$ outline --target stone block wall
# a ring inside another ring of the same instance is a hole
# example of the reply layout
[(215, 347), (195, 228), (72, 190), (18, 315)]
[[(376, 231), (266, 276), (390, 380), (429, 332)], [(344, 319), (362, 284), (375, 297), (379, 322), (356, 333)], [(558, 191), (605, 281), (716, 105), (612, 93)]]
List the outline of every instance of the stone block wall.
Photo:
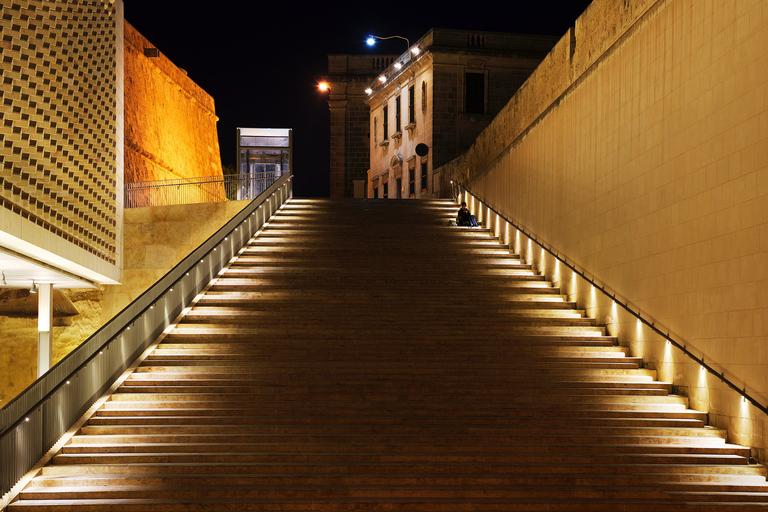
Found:
[(328, 80), (330, 87), (328, 102), (330, 110), (330, 197), (354, 197), (354, 180), (365, 180), (369, 166), (369, 109), (365, 102), (367, 98), (365, 90), (369, 82), (392, 62), (393, 56), (328, 55)]
[(216, 124), (217, 120), (213, 98), (189, 78), (185, 72), (170, 61), (130, 24), (125, 23), (125, 179), (126, 183), (161, 180), (173, 180), (193, 177), (222, 175), (222, 169)]
[(459, 74), (462, 70), (458, 69), (443, 68), (434, 64), (430, 85), (432, 89), (432, 117), (431, 121), (432, 129), (431, 152), (432, 168), (435, 169), (451, 160), (459, 151), (457, 135), (457, 125), (459, 121), (459, 108), (461, 85)]
[[(763, 403), (768, 405), (768, 158), (768, 4), (759, 0), (595, 0), (466, 154), (442, 168), (444, 178), (457, 180), (612, 290), (729, 379)], [(614, 302), (567, 278), (555, 280), (616, 335), (691, 400), (691, 407), (708, 412), (712, 424), (729, 429), (730, 441), (751, 446), (764, 462), (768, 418), (707, 372), (614, 306)], [(553, 263), (543, 267), (552, 279)]]
[(108, 320), (136, 298), (213, 234), (247, 205), (250, 201), (228, 201), (226, 202), (134, 208), (126, 209), (125, 224), (125, 255), (123, 284), (119, 286), (104, 286), (103, 309), (104, 322)]
[(362, 100), (362, 95), (358, 100), (348, 105), (346, 114), (348, 124), (359, 128), (347, 131), (345, 145), (347, 149), (345, 167), (347, 171), (344, 184), (344, 197), (354, 197), (354, 180), (366, 180), (370, 157), (369, 146), (369, 134), (366, 128), (369, 123), (369, 108)]

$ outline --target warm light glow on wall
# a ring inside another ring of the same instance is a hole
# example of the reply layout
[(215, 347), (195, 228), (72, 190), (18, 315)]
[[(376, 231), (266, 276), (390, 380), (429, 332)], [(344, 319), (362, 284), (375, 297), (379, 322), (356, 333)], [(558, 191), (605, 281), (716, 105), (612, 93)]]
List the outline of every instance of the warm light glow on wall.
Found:
[(576, 272), (574, 271), (571, 276), (571, 283), (569, 293), (569, 295), (575, 297), (573, 298), (577, 298), (578, 294), (578, 280)]
[(527, 249), (526, 260), (532, 260), (532, 242), (530, 238), (528, 240), (528, 247)]
[(617, 305), (615, 301), (616, 300), (612, 301), (610, 316), (607, 319), (607, 324), (610, 325), (614, 325), (618, 323), (618, 314)]
[(673, 380), (673, 359), (671, 343), (667, 340), (664, 348), (662, 357), (658, 369), (658, 376), (659, 380), (670, 382)]

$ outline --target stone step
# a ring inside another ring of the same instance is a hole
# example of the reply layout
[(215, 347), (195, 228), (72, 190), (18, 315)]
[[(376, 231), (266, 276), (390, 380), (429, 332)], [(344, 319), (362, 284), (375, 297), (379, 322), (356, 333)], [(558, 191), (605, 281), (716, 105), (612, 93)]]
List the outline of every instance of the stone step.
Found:
[[(345, 342), (337, 340), (332, 342), (323, 340), (303, 343), (301, 339), (282, 340), (278, 341), (260, 337), (249, 344), (233, 342), (189, 343), (163, 340), (148, 357), (174, 351), (203, 355), (216, 353), (227, 354), (257, 354), (259, 358), (272, 356), (278, 358), (288, 355), (294, 357), (301, 354), (314, 356), (321, 352), (328, 357), (340, 358), (358, 354), (374, 354), (382, 358), (408, 357), (428, 354), (431, 359), (439, 360), (440, 357), (456, 354), (466, 357), (473, 355), (495, 361), (504, 355), (508, 359), (513, 359), (519, 355), (543, 359), (549, 357), (566, 359), (587, 357), (606, 358), (623, 357), (629, 359), (641, 359), (628, 357), (629, 349), (618, 345), (566, 345), (562, 346), (548, 345), (542, 348), (534, 345), (495, 341), (491, 343), (483, 341), (481, 346), (470, 346), (465, 342), (451, 339), (435, 344), (417, 343), (406, 337), (391, 340), (392, 348), (386, 352), (381, 351), (380, 345), (373, 343), (364, 344), (363, 340)], [(332, 345), (336, 350), (332, 351), (328, 350)]]
[[(658, 408), (684, 409), (688, 404), (687, 398), (676, 395), (634, 395), (630, 394), (612, 395), (562, 395), (548, 396), (545, 402), (538, 394), (508, 399), (505, 403), (478, 401), (432, 403), (420, 401), (378, 401), (374, 403), (344, 401), (312, 400), (310, 403), (284, 400), (261, 401), (256, 409), (256, 400), (180, 401), (148, 401), (142, 400), (143, 395), (129, 395), (123, 394), (120, 401), (114, 394), (101, 407), (105, 410), (130, 410), (155, 408), (159, 410), (184, 408), (191, 410), (207, 409), (212, 411), (231, 410), (246, 407), (250, 410), (258, 410), (273, 414), (275, 410), (279, 410), (281, 415), (291, 410), (305, 410), (307, 414), (318, 414), (318, 411), (343, 411), (356, 417), (363, 414), (377, 414), (384, 410), (394, 417), (416, 417), (420, 414), (436, 417), (451, 416), (502, 414), (506, 415), (523, 407), (527, 409), (536, 407), (550, 410), (565, 409), (569, 407), (586, 410), (605, 408), (612, 410), (634, 410), (638, 408)], [(312, 404), (311, 408), (305, 406)]]
[(125, 393), (113, 394), (103, 407), (109, 407), (118, 403), (120, 408), (133, 407), (130, 402), (145, 403), (150, 399), (160, 408), (176, 402), (184, 407), (229, 408), (234, 403), (246, 404), (250, 407), (255, 406), (279, 409), (301, 406), (313, 409), (342, 407), (347, 410), (381, 409), (404, 408), (433, 411), (438, 410), (451, 410), (457, 413), (464, 410), (482, 411), (534, 403), (560, 404), (566, 401), (575, 404), (585, 403), (616, 404), (651, 404), (664, 403), (685, 405), (689, 402), (685, 397), (669, 395), (665, 392), (653, 390), (614, 389), (600, 392), (588, 389), (573, 393), (554, 393), (551, 389), (544, 392), (534, 389), (529, 391), (524, 395), (504, 396), (503, 400), (488, 396), (481, 403), (474, 397), (460, 401), (461, 396), (451, 395), (451, 401), (438, 402), (425, 400), (421, 397), (412, 398), (368, 395), (352, 401), (343, 397), (306, 394), (276, 397), (272, 394), (255, 394), (235, 396), (208, 394), (191, 395), (171, 394), (161, 397), (155, 395)]
[(519, 455), (545, 452), (550, 454), (565, 453), (569, 455), (613, 455), (617, 457), (640, 454), (671, 455), (695, 454), (749, 456), (749, 450), (743, 447), (714, 443), (709, 445), (690, 442), (680, 442), (636, 444), (621, 443), (619, 439), (614, 442), (597, 444), (586, 442), (575, 442), (564, 443), (559, 439), (548, 440), (545, 447), (540, 443), (528, 443), (521, 441), (514, 445), (496, 445), (492, 443), (461, 445), (413, 445), (406, 442), (397, 442), (384, 446), (364, 446), (330, 442), (318, 443), (295, 443), (289, 438), (267, 443), (250, 442), (246, 439), (224, 437), (220, 440), (207, 436), (171, 436), (148, 440), (139, 436), (83, 436), (97, 438), (67, 445), (61, 450), (60, 455), (108, 454), (115, 455), (123, 454), (200, 453), (274, 454), (313, 453), (332, 454), (340, 459), (345, 455), (380, 454), (403, 454), (407, 455), (432, 454), (444, 456), (489, 453), (497, 455)]
[[(342, 498), (407, 499), (411, 498), (428, 499), (442, 498), (490, 500), (495, 498), (504, 499), (517, 497), (536, 498), (616, 499), (637, 497), (639, 487), (620, 487), (592, 488), (580, 486), (505, 486), (481, 487), (465, 486), (461, 488), (440, 485), (436, 486), (405, 485), (393, 488), (384, 486), (361, 486), (339, 487), (327, 485), (305, 486), (293, 485), (257, 486), (243, 486), (239, 488), (231, 486), (181, 487), (161, 486), (81, 486), (74, 489), (67, 487), (34, 487), (23, 491), (20, 496), (21, 500), (76, 499), (84, 500), (103, 499), (131, 499), (140, 496), (145, 499), (187, 499), (191, 493), (197, 500), (217, 500), (230, 498), (235, 489), (240, 500), (268, 500), (280, 503), (294, 499), (319, 499), (327, 501)], [(670, 497), (663, 492), (650, 489), (642, 489), (647, 498), (666, 499)]]
[[(223, 499), (207, 500), (190, 498), (177, 500), (165, 499), (136, 499), (76, 500), (21, 500), (11, 504), (8, 510), (25, 510), (33, 508), (46, 512), (81, 512), (90, 511), (131, 512), (186, 512), (197, 509), (213, 512), (230, 512), (234, 510), (258, 512), (351, 511), (392, 509), (389, 501), (366, 499), (340, 499), (329, 502), (314, 500), (292, 500), (278, 504), (251, 500)], [(470, 509), (480, 512), (508, 511), (512, 508), (517, 511), (568, 511), (612, 512), (619, 510), (626, 512), (645, 512), (656, 509), (671, 512), (709, 511), (726, 512), (759, 509), (764, 509), (764, 503), (760, 497), (757, 502), (686, 502), (683, 496), (673, 502), (670, 494), (666, 499), (622, 498), (579, 499), (523, 498), (501, 500), (497, 499), (477, 501), (464, 499), (398, 500), (396, 510), (403, 512), (452, 512)]]
[[(203, 414), (195, 408), (178, 407), (156, 408), (145, 407), (137, 410), (124, 402), (113, 402), (97, 411), (92, 418), (141, 415), (146, 418), (157, 416), (195, 416), (208, 417), (231, 416), (258, 416), (264, 424), (300, 421), (310, 423), (315, 422), (322, 418), (325, 422), (351, 423), (367, 421), (374, 422), (393, 422), (398, 424), (425, 423), (444, 423), (447, 418), (453, 418), (453, 424), (482, 424), (503, 421), (511, 415), (518, 417), (532, 416), (543, 413), (551, 415), (555, 411), (560, 411), (570, 417), (593, 417), (620, 418), (633, 417), (639, 418), (652, 417), (689, 418), (705, 421), (708, 414), (698, 411), (687, 409), (681, 404), (672, 403), (668, 404), (612, 404), (596, 403), (592, 404), (548, 403), (528, 404), (514, 408), (489, 410), (484, 412), (468, 411), (463, 416), (454, 409), (424, 411), (417, 409), (402, 409), (394, 406), (380, 410), (367, 411), (357, 409), (352, 413), (345, 415), (348, 411), (342, 408), (305, 409), (301, 408), (282, 409), (278, 416), (272, 411), (241, 406), (222, 409), (210, 409)], [(122, 410), (118, 405), (127, 405)]]
[[(242, 326), (253, 324), (269, 325), (269, 322), (278, 323), (285, 317), (274, 311), (255, 311), (244, 308), (237, 309), (229, 308), (208, 308), (194, 308), (185, 315), (185, 324), (194, 323), (236, 323)], [(507, 327), (526, 326), (595, 326), (595, 320), (590, 318), (581, 318), (574, 314), (568, 315), (528, 315), (518, 314), (509, 316), (502, 320), (495, 320), (493, 326), (494, 330), (500, 330)], [(425, 317), (419, 323), (419, 327), (422, 329), (444, 325), (439, 318)], [(357, 323), (361, 324), (365, 321), (349, 318), (348, 323), (353, 324)], [(305, 316), (301, 318), (303, 325), (311, 323)], [(329, 322), (328, 318), (318, 320), (315, 322)], [(386, 326), (387, 321), (381, 320), (381, 324)], [(304, 313), (308, 313), (305, 308)]]
[[(161, 354), (157, 354), (147, 358), (145, 363), (154, 366), (210, 366), (227, 367), (236, 363), (251, 362), (257, 366), (281, 367), (290, 365), (290, 359), (311, 358), (315, 361), (322, 361), (329, 365), (348, 364), (356, 362), (360, 364), (379, 361), (374, 354), (365, 352), (339, 356), (327, 357), (317, 357), (311, 354), (305, 354), (298, 351), (270, 357), (260, 357), (256, 351), (224, 350), (217, 352), (213, 349), (196, 351), (192, 349), (184, 350), (168, 350)], [(625, 357), (581, 357), (575, 356), (572, 361), (567, 358), (537, 358), (528, 365), (509, 363), (483, 364), (489, 357), (484, 358), (476, 355), (465, 360), (457, 353), (434, 358), (447, 366), (453, 366), (458, 369), (475, 367), (484, 369), (491, 368), (502, 368), (508, 370), (527, 367), (531, 368), (536, 367), (555, 369), (582, 368), (599, 369), (638, 369), (643, 363), (641, 359)], [(423, 356), (413, 355), (388, 358), (390, 364), (408, 362), (410, 366), (417, 367), (426, 363)], [(136, 375), (129, 379), (132, 381), (140, 377)]]
[(86, 425), (79, 430), (80, 435), (171, 435), (193, 434), (250, 436), (254, 442), (260, 435), (266, 439), (272, 437), (290, 437), (295, 442), (309, 442), (320, 439), (331, 443), (335, 438), (342, 442), (363, 438), (367, 444), (378, 444), (399, 441), (422, 444), (431, 442), (442, 443), (511, 443), (522, 438), (527, 442), (540, 443), (545, 439), (565, 437), (583, 442), (602, 437), (606, 440), (633, 439), (635, 443), (656, 442), (664, 438), (667, 443), (694, 438), (701, 442), (716, 440), (718, 445), (727, 436), (726, 431), (711, 427), (699, 428), (682, 427), (626, 426), (599, 425), (590, 426), (577, 423), (572, 425), (528, 425), (524, 423), (495, 428), (467, 427), (459, 429), (448, 427), (401, 427), (397, 428), (377, 427), (335, 427), (319, 425), (312, 427), (273, 427), (258, 425), (120, 425), (108, 426)]
[[(641, 484), (655, 484), (659, 482), (660, 474), (640, 474), (630, 475), (603, 474), (587, 475), (574, 473), (556, 474), (544, 472), (523, 475), (507, 474), (468, 475), (464, 476), (438, 476), (404, 472), (400, 474), (378, 473), (337, 473), (321, 475), (303, 474), (296, 475), (247, 473), (238, 475), (226, 474), (128, 474), (106, 471), (102, 474), (48, 475), (35, 478), (30, 488), (60, 487), (160, 485), (183, 486), (213, 485), (220, 486), (258, 485), (267, 486), (295, 485), (304, 486), (329, 485), (339, 486), (438, 486), (535, 486), (546, 485), (569, 486), (610, 486), (631, 487)], [(765, 479), (760, 475), (723, 475), (722, 480), (714, 481), (711, 474), (669, 474), (664, 475), (665, 480), (659, 484), (667, 491), (702, 491), (751, 489), (760, 492), (765, 492)]]
[[(436, 417), (432, 415), (428, 417), (412, 416), (404, 411), (399, 416), (390, 411), (387, 416), (362, 415), (346, 416), (339, 410), (334, 414), (320, 415), (308, 413), (298, 417), (272, 414), (268, 415), (263, 411), (256, 411), (250, 414), (248, 409), (240, 409), (236, 413), (232, 411), (202, 414), (198, 411), (179, 409), (168, 411), (159, 410), (119, 411), (102, 409), (92, 417), (89, 424), (97, 424), (108, 419), (116, 420), (120, 418), (140, 417), (150, 422), (157, 417), (169, 418), (194, 417), (199, 422), (230, 418), (245, 422), (244, 418), (253, 418), (265, 425), (306, 425), (318, 423), (320, 418), (324, 418), (324, 423), (335, 425), (424, 425), (445, 424), (446, 417)], [(670, 419), (694, 420), (698, 422), (706, 422), (707, 414), (698, 411), (686, 410), (677, 411), (639, 410), (622, 411), (600, 410), (579, 410), (569, 411), (563, 410), (563, 416), (574, 419), (585, 418), (592, 420), (599, 419), (645, 420)], [(510, 417), (518, 418), (535, 418), (550, 417), (555, 406), (548, 409), (516, 409), (509, 411), (504, 415), (500, 414), (485, 417), (474, 415), (468, 418), (450, 416), (454, 419), (450, 424), (459, 426), (482, 425), (493, 426), (506, 424)]]
[[(166, 335), (166, 339), (176, 339), (191, 335), (197, 339), (214, 338), (219, 339), (245, 337), (250, 339), (257, 335), (302, 334), (311, 335), (311, 331), (326, 323), (333, 331), (324, 333), (324, 339), (333, 339), (334, 336), (353, 335), (356, 340), (360, 338), (359, 322), (333, 326), (334, 318), (326, 317), (307, 321), (299, 326), (295, 321), (288, 325), (231, 327), (225, 324), (207, 324), (203, 323), (187, 324), (180, 324)], [(527, 325), (510, 325), (484, 332), (482, 336), (495, 337), (504, 335), (514, 337), (514, 342), (519, 343), (526, 341), (558, 342), (603, 341), (615, 344), (616, 338), (604, 335), (605, 328), (598, 326), (549, 326)], [(393, 327), (392, 334), (388, 336), (380, 330), (366, 337), (367, 340), (389, 341), (390, 338), (406, 334), (410, 331), (412, 336), (431, 341), (445, 339), (445, 334), (427, 330), (413, 334), (413, 329)]]
[[(508, 299), (500, 298), (488, 299), (488, 293), (473, 292), (465, 293), (466, 285), (462, 283), (456, 283), (449, 291), (444, 287), (442, 293), (422, 289), (413, 293), (414, 300), (426, 301), (431, 300), (446, 300), (446, 297), (460, 297), (466, 303), (475, 307), (488, 303), (500, 306), (515, 299), (511, 294)], [(362, 284), (359, 279), (348, 279), (349, 282), (343, 285), (336, 282), (335, 286), (341, 291), (336, 295), (352, 300), (362, 294), (367, 297), (371, 297), (371, 290), (376, 290), (375, 295), (381, 298), (389, 297), (402, 298), (404, 294), (411, 295), (407, 289), (389, 289), (381, 285), (388, 284), (385, 278)], [(248, 279), (242, 278), (220, 278), (211, 283), (209, 290), (214, 293), (221, 292), (258, 293), (266, 286), (272, 285), (271, 279), (275, 276)], [(504, 290), (516, 295), (522, 295), (548, 297), (560, 297), (561, 290), (544, 281), (534, 282), (525, 282), (511, 278), (506, 278), (499, 285), (499, 293)], [(313, 293), (328, 292), (331, 282), (320, 282), (303, 279), (296, 288), (294, 297), (308, 297)], [(287, 287), (284, 282), (280, 287), (284, 294)], [(454, 299), (444, 304), (453, 305), (455, 310)], [(296, 299), (287, 298), (289, 304)]]
[[(422, 385), (421, 393), (428, 391), (433, 394), (441, 388), (455, 390), (456, 384), (461, 384), (463, 389), (479, 388), (485, 392), (488, 383), (500, 382), (504, 388), (528, 389), (561, 387), (565, 384), (581, 388), (625, 387), (671, 389), (670, 384), (654, 381), (655, 370), (633, 369), (547, 368), (531, 367), (516, 368), (512, 367), (488, 368), (484, 369), (486, 381), (480, 384), (472, 374), (473, 366), (456, 367), (453, 374), (432, 372), (422, 373), (425, 369), (415, 365), (375, 365), (371, 367), (382, 372), (377, 376), (370, 376), (365, 369), (326, 363), (326, 367), (333, 367), (336, 372), (334, 376), (318, 376), (313, 378), (308, 372), (320, 366), (316, 361), (296, 365), (296, 370), (283, 372), (297, 378), (288, 388), (285, 383), (277, 384), (285, 389), (292, 389), (296, 392), (329, 392), (342, 393), (337, 388), (352, 385), (369, 386), (372, 393), (380, 392), (382, 385), (391, 390), (410, 389), (416, 384)], [(263, 370), (256, 375), (240, 362), (234, 362), (225, 366), (206, 365), (202, 366), (139, 366), (135, 372), (138, 376), (144, 374), (171, 376), (176, 380), (203, 378), (209, 380), (215, 379), (221, 382), (220, 386), (237, 385), (245, 376), (249, 376), (249, 390), (263, 385), (269, 387), (272, 376), (280, 376), (280, 366), (254, 365), (253, 369)], [(135, 386), (148, 385), (131, 379), (128, 392), (137, 392)], [(443, 377), (441, 384), (434, 383), (433, 379)], [(391, 384), (389, 379), (401, 379), (399, 383)], [(531, 376), (537, 376), (539, 380), (531, 381)], [(177, 387), (185, 382), (176, 382)], [(445, 388), (446, 383), (454, 388)], [(510, 371), (514, 375), (505, 375)], [(299, 387), (300, 382), (305, 388)]]
[[(275, 300), (276, 295), (284, 294), (284, 292), (271, 292), (263, 291), (255, 293), (242, 292), (244, 293), (211, 292), (202, 297), (197, 303), (201, 307), (241, 307), (256, 311), (283, 310), (295, 309), (297, 305), (306, 306), (309, 301), (298, 297), (288, 300)], [(533, 295), (520, 295), (516, 296), (510, 296), (504, 301), (482, 301), (483, 309), (477, 313), (481, 315), (496, 316), (509, 312), (517, 312), (524, 309), (544, 311), (563, 310), (575, 310), (576, 306), (575, 302), (566, 301), (559, 297), (552, 297), (542, 301), (540, 297)], [(436, 304), (432, 306), (433, 314), (455, 312), (456, 306), (452, 304)], [(363, 292), (356, 294), (348, 293), (344, 296), (358, 298), (371, 296), (370, 292)]]
[(286, 472), (291, 465), (316, 464), (345, 467), (349, 465), (364, 464), (370, 465), (411, 464), (482, 465), (569, 465), (574, 466), (597, 465), (634, 465), (642, 464), (663, 467), (669, 464), (700, 465), (699, 464), (732, 466), (747, 463), (746, 457), (730, 454), (660, 453), (640, 454), (627, 453), (579, 454), (545, 453), (501, 454), (478, 452), (471, 454), (452, 453), (448, 454), (430, 453), (394, 454), (356, 452), (352, 453), (314, 453), (288, 452), (278, 454), (274, 452), (256, 453), (199, 453), (191, 452), (187, 453), (57, 454), (50, 463), (55, 465), (82, 464), (108, 465), (125, 464), (281, 464)]
[[(658, 427), (677, 427), (700, 428), (706, 426), (705, 420), (697, 418), (610, 416), (566, 416), (552, 420), (549, 411), (542, 411), (537, 414), (531, 413), (508, 418), (494, 422), (488, 421), (479, 422), (474, 428), (499, 426), (500, 427), (541, 425), (546, 428), (557, 426), (577, 425), (582, 426), (629, 426), (642, 425)], [(168, 416), (148, 418), (144, 417), (97, 417), (89, 419), (87, 425), (100, 426), (127, 425), (253, 425), (294, 427), (313, 423), (289, 421), (265, 421), (263, 417), (243, 416), (221, 416), (217, 417), (205, 416), (192, 417), (186, 416)], [(350, 418), (341, 418), (341, 421), (328, 420), (326, 424), (334, 426), (344, 425), (352, 430), (370, 425), (377, 427), (389, 427), (402, 424), (404, 420), (393, 421), (355, 421)], [(402, 426), (407, 428), (432, 426), (437, 423), (444, 424), (444, 419), (439, 422), (426, 422), (420, 426), (416, 421)], [(466, 428), (466, 424), (460, 424), (459, 428)]]
[(55, 476), (134, 475), (226, 475), (233, 477), (240, 475), (287, 475), (287, 470), (292, 475), (304, 476), (315, 475), (380, 475), (393, 476), (416, 475), (449, 478), (460, 476), (501, 476), (505, 478), (518, 478), (533, 475), (543, 474), (558, 477), (565, 475), (580, 475), (584, 477), (627, 476), (655, 481), (732, 481), (747, 478), (753, 483), (765, 482), (766, 466), (743, 464), (732, 465), (714, 464), (665, 464), (624, 464), (612, 463), (597, 465), (551, 464), (546, 462), (526, 464), (495, 464), (450, 465), (417, 461), (413, 463), (382, 463), (362, 461), (364, 462), (325, 466), (320, 463), (293, 464), (269, 463), (204, 463), (170, 464), (166, 463), (146, 464), (141, 463), (88, 465), (70, 464), (53, 464), (42, 467), (41, 477)]

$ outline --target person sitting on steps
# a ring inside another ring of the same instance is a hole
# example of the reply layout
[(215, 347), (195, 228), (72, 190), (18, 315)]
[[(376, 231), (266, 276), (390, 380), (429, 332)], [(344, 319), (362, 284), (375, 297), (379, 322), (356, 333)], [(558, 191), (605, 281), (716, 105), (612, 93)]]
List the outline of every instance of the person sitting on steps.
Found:
[(457, 217), (457, 226), (465, 226), (474, 227), (479, 226), (475, 216), (470, 213), (466, 205), (466, 202), (462, 202), (461, 207), (458, 212)]

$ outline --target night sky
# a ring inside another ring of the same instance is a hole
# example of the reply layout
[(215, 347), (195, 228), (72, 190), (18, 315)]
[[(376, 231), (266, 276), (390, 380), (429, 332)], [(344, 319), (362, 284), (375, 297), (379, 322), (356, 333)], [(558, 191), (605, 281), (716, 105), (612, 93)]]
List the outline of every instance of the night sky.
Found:
[(381, 42), (373, 50), (364, 44), (365, 35), (401, 35), (415, 42), (431, 28), (444, 28), (555, 35), (560, 37), (588, 5), (589, 0), (508, 0), (499, 7), (468, 8), (472, 2), (450, 8), (446, 2), (417, 2), (389, 3), (360, 1), (353, 3), (317, 2), (308, 6), (285, 0), (225, 0), (217, 2), (194, 3), (187, 0), (125, 0), (125, 19), (214, 98), (219, 119), (218, 128), (223, 165), (235, 165), (235, 127), (293, 128), (295, 192), (298, 197), (323, 197), (329, 194), (329, 113), (325, 95), (316, 89), (317, 82), (327, 71), (327, 54), (401, 53), (406, 50), (405, 42), (397, 39)]

